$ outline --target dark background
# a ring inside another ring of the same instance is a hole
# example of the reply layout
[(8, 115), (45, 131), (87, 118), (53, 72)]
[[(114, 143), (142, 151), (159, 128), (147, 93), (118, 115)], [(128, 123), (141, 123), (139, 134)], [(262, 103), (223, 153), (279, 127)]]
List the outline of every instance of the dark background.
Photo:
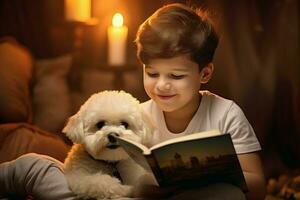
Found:
[[(127, 55), (128, 65), (138, 65), (135, 55), (135, 47), (133, 42), (137, 28), (147, 17), (163, 4), (175, 2), (186, 2), (192, 5), (196, 5), (209, 10), (218, 27), (221, 37), (220, 45), (217, 50), (215, 58), (215, 75), (206, 88), (220, 95), (234, 100), (241, 106), (250, 122), (253, 126), (263, 147), (262, 155), (264, 162), (267, 176), (273, 176), (287, 170), (293, 170), (299, 168), (300, 156), (300, 90), (299, 33), (300, 21), (299, 12), (300, 4), (298, 0), (222, 0), (206, 1), (134, 0), (92, 0), (92, 15), (99, 20), (97, 25), (91, 26), (82, 26), (84, 31), (82, 48), (80, 52), (80, 58), (81, 68), (74, 68), (73, 72), (80, 76), (80, 71), (89, 68), (93, 68), (106, 65), (107, 49), (106, 30), (115, 11), (119, 11), (124, 15), (125, 23), (129, 28)], [(30, 50), (36, 59), (53, 58), (74, 51), (74, 24), (69, 23), (64, 20), (64, 2), (60, 0), (0, 0), (0, 36), (13, 36)], [(142, 101), (147, 99), (140, 82), (140, 89), (134, 95)]]

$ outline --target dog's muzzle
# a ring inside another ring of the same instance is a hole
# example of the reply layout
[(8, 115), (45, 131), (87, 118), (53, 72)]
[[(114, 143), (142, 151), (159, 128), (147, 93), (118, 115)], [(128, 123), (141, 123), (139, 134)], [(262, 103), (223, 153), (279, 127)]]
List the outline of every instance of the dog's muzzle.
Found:
[(107, 148), (112, 149), (116, 149), (121, 146), (119, 144), (115, 137), (119, 136), (119, 134), (114, 132), (112, 132), (107, 135), (108, 141), (108, 142), (106, 146)]

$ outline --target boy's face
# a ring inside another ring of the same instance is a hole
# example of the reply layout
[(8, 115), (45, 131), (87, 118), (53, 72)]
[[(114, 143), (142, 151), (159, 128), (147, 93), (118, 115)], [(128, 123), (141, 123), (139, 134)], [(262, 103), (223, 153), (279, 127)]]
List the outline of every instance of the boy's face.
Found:
[(195, 108), (198, 108), (199, 104), (199, 90), (201, 85), (202, 79), (202, 74), (199, 70), (198, 64), (190, 60), (188, 56), (184, 55), (180, 56), (166, 59), (155, 59), (151, 60), (149, 64), (144, 66), (144, 87), (146, 92), (150, 98), (154, 100), (163, 111), (168, 112), (181, 111), (194, 112)]

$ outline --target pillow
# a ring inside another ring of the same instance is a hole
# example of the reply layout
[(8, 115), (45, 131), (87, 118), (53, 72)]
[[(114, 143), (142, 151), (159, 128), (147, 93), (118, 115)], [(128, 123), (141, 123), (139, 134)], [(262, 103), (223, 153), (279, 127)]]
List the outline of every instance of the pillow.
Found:
[(49, 133), (27, 123), (8, 123), (0, 126), (0, 163), (13, 160), (22, 155), (28, 153), (36, 153), (48, 155), (63, 162), (70, 148), (70, 146), (65, 143), (62, 138), (56, 135)]
[(20, 45), (16, 41), (10, 40), (6, 40), (1, 42), (0, 43), (0, 123), (27, 122), (31, 121), (31, 113), (32, 115), (31, 107), (30, 92), (29, 87), (31, 79), (32, 69), (32, 58), (28, 50)]
[(37, 60), (35, 66), (35, 84), (33, 90), (33, 123), (39, 127), (50, 132), (57, 133), (61, 132), (66, 120), (71, 114), (71, 106), (69, 90), (66, 78), (66, 76), (71, 66), (72, 58), (70, 54), (63, 56), (51, 59)]

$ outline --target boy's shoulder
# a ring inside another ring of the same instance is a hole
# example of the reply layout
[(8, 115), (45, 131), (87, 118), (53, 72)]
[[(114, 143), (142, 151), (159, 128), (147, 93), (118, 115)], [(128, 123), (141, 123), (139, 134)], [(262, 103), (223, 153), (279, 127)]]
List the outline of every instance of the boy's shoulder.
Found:
[(199, 91), (202, 96), (203, 103), (209, 104), (210, 106), (225, 107), (230, 107), (234, 104), (235, 104), (233, 100), (227, 99), (211, 92), (207, 90), (201, 90), (203, 91)]
[(221, 116), (224, 117), (229, 115), (227, 114), (233, 115), (231, 116), (243, 115), (243, 111), (241, 109), (233, 100), (227, 99), (225, 98), (210, 92), (211, 91), (204, 90), (206, 91), (200, 91), (200, 92), (202, 95), (202, 100), (201, 104), (204, 104), (201, 106), (205, 107), (202, 109), (205, 110), (205, 113), (210, 113), (211, 116), (215, 115), (221, 117)]

